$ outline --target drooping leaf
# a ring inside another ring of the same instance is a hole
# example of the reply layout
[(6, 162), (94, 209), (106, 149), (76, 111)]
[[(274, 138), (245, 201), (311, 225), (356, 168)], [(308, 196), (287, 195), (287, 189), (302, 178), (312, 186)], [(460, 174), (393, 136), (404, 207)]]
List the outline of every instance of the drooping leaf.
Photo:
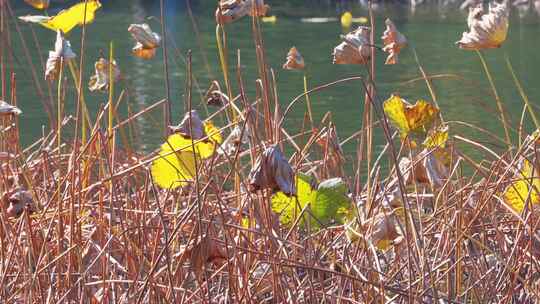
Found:
[(407, 40), (404, 35), (399, 32), (394, 24), (390, 19), (386, 19), (385, 23), (386, 25), (386, 29), (383, 34), (381, 38), (384, 44), (383, 51), (388, 53), (388, 56), (384, 64), (397, 64), (398, 59), (398, 55), (403, 48), (407, 45)]
[(423, 100), (418, 100), (413, 106), (397, 95), (391, 95), (391, 97), (385, 101), (383, 105), (384, 111), (393, 125), (399, 130), (402, 137), (406, 137), (411, 132), (425, 132), (425, 130), (434, 120), (439, 112), (439, 109), (433, 105)]
[(152, 31), (148, 24), (145, 23), (141, 24), (131, 24), (128, 29), (128, 31), (136, 41), (136, 45), (132, 49), (133, 54), (138, 57), (144, 59), (150, 59), (154, 57), (156, 52), (156, 48), (160, 46), (161, 41), (161, 37), (156, 33)]
[[(89, 89), (91, 92), (98, 91), (104, 92), (104, 91), (108, 90), (110, 82), (110, 65), (108, 60), (104, 58), (100, 58), (99, 60), (95, 62), (95, 73), (90, 79), (88, 83)], [(113, 60), (112, 65), (112, 71), (113, 81), (116, 82), (121, 79), (121, 73), (119, 68), (115, 60)]]
[(67, 35), (73, 28), (84, 23), (88, 24), (94, 21), (96, 11), (101, 7), (101, 3), (97, 0), (89, 0), (91, 1), (78, 3), (67, 9), (61, 11), (55, 16), (50, 17), (46, 16), (27, 16), (19, 17), (22, 21), (37, 23), (49, 29), (56, 31), (60, 30)]
[(293, 46), (289, 51), (286, 57), (286, 62), (282, 65), (283, 69), (292, 70), (298, 69), (302, 69), (305, 67), (305, 63), (303, 58), (299, 51)]
[(369, 46), (369, 39), (372, 28), (361, 26), (355, 30), (342, 37), (344, 41), (335, 47), (333, 51), (333, 64), (366, 64), (369, 62), (371, 55), (371, 46)]
[(345, 224), (345, 230), (347, 238), (352, 242), (355, 242), (359, 240), (363, 240), (372, 244), (378, 249), (384, 251), (388, 250), (392, 245), (394, 240), (400, 236), (399, 229), (399, 218), (393, 211), (387, 212), (381, 211), (376, 215), (367, 219), (360, 224), (356, 218), (352, 219)]
[(470, 8), (468, 19), (469, 32), (464, 32), (461, 39), (456, 43), (461, 49), (474, 50), (497, 48), (501, 46), (506, 39), (509, 25), (508, 22), (509, 9), (507, 3), (500, 3), (492, 2), (490, 4), (488, 13), (485, 13), (482, 4), (478, 6)]
[(530, 203), (532, 206), (540, 204), (540, 176), (538, 170), (534, 168), (527, 159), (523, 159), (519, 172), (515, 177), (517, 180), (511, 183), (506, 189), (503, 196), (505, 202), (514, 210), (519, 213), (523, 211), (526, 203)]
[(72, 51), (70, 42), (64, 38), (62, 31), (57, 31), (57, 36), (54, 51), (49, 51), (49, 56), (47, 60), (46, 66), (45, 77), (46, 80), (52, 80), (56, 79), (60, 69), (60, 62), (62, 59), (67, 66), (67, 61), (75, 58), (76, 54)]
[(268, 189), (275, 191), (281, 191), (288, 195), (292, 195), (296, 194), (296, 191), (294, 179), (294, 172), (291, 166), (277, 145), (273, 145), (265, 149), (256, 162), (249, 174), (249, 184), (251, 193), (259, 190)]
[(0, 116), (11, 115), (20, 115), (22, 112), (18, 107), (11, 105), (4, 101), (0, 100)]

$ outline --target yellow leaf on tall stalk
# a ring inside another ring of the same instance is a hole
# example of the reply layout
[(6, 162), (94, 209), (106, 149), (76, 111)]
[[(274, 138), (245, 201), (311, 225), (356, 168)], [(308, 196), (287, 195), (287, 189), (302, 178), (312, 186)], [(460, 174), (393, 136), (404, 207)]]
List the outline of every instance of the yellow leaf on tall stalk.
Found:
[(504, 193), (504, 200), (511, 208), (517, 212), (522, 212), (525, 207), (525, 204), (535, 205), (540, 204), (540, 177), (537, 170), (532, 166), (528, 160), (524, 159), (521, 167), (516, 177), (517, 180), (508, 186)]
[(397, 95), (391, 95), (391, 97), (384, 102), (383, 107), (384, 111), (393, 125), (399, 130), (402, 137), (406, 137), (411, 132), (424, 131), (425, 127), (432, 123), (439, 112), (439, 109), (433, 105), (423, 100), (418, 100), (413, 106)]
[(442, 126), (444, 127), (437, 128), (428, 132), (428, 136), (426, 138), (423, 143), (423, 146), (429, 149), (436, 148), (445, 148), (448, 137), (449, 136), (448, 131), (448, 126)]
[(208, 140), (194, 140), (182, 134), (176, 133), (168, 137), (167, 141), (161, 146), (160, 157), (155, 160), (152, 164), (151, 171), (154, 182), (163, 188), (174, 189), (185, 185), (192, 180), (195, 175), (196, 161), (202, 159), (206, 159), (212, 156), (216, 149), (216, 146), (222, 142), (222, 138), (220, 132), (210, 121), (204, 122), (205, 133), (209, 136)]
[(65, 10), (60, 11), (56, 16), (49, 17), (45, 16), (34, 16), (18, 17), (22, 20), (29, 22), (36, 22), (47, 28), (55, 31), (60, 30), (64, 33), (67, 33), (75, 27), (84, 23), (88, 24), (94, 21), (95, 15), (95, 11), (101, 7), (101, 3), (97, 0), (91, 0), (91, 1), (79, 3)]

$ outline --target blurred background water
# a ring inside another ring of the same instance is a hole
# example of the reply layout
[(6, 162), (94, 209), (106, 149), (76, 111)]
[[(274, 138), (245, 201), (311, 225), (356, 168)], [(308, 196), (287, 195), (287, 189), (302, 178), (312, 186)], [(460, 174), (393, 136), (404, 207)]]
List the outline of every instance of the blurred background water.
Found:
[[(502, 136), (502, 129), (488, 82), (476, 53), (458, 49), (454, 44), (466, 29), (467, 12), (459, 10), (456, 5), (423, 5), (413, 10), (409, 4), (384, 3), (375, 5), (375, 35), (379, 38), (384, 30), (384, 19), (389, 16), (409, 41), (409, 46), (401, 53), (399, 65), (384, 66), (384, 53), (378, 53), (376, 60), (376, 79), (379, 102), (395, 92), (412, 102), (421, 99), (432, 100), (427, 87), (422, 78), (413, 52), (418, 54), (419, 61), (429, 75), (439, 75), (432, 81), (445, 120), (472, 123)], [(306, 71), (310, 87), (352, 76), (367, 75), (363, 66), (332, 65), (331, 51), (340, 41), (339, 35), (346, 33), (338, 21), (325, 23), (305, 23), (300, 20), (306, 17), (337, 17), (347, 9), (356, 17), (368, 16), (367, 8), (359, 2), (308, 1), (271, 1), (271, 15), (277, 16), (276, 23), (263, 23), (262, 28), (268, 64), (275, 72), (280, 104), (286, 105), (303, 91), (303, 72), (282, 70), (281, 66), (290, 47), (294, 45), (303, 55), (307, 65)], [(134, 42), (126, 30), (131, 23), (147, 22), (155, 31), (160, 32), (160, 25), (154, 17), (159, 17), (159, 1), (124, 0), (120, 1), (105, 1), (94, 22), (87, 29), (84, 75), (86, 83), (93, 72), (93, 64), (101, 52), (108, 54), (109, 42), (114, 41), (116, 58), (124, 78), (117, 88), (117, 93), (124, 89), (124, 98), (120, 106), (120, 115), (125, 117), (128, 111), (136, 112), (166, 97), (161, 50), (153, 60), (141, 60), (131, 55)], [(192, 20), (185, 2), (172, 0), (166, 3), (166, 22), (168, 31), (171, 96), (174, 122), (178, 122), (184, 114), (186, 71), (184, 57), (188, 50), (193, 50), (193, 70), (198, 86), (194, 95), (194, 106), (206, 115), (199, 92), (204, 94), (211, 81), (216, 79), (223, 85), (215, 38), (215, 1), (191, 1)], [(486, 51), (485, 56), (493, 74), (496, 85), (514, 126), (517, 126), (523, 110), (523, 103), (505, 63), (505, 55), (509, 58), (532, 103), (537, 106), (540, 95), (540, 59), (538, 55), (540, 31), (538, 14), (533, 10), (512, 9), (508, 41), (499, 49)], [(55, 99), (56, 83), (48, 84), (44, 79), (44, 64), (49, 50), (54, 48), (55, 33), (42, 27), (17, 22), (28, 47), (29, 62), (20, 39), (15, 30), (15, 20), (10, 18), (11, 42), (8, 50), (13, 64), (9, 66), (16, 73), (18, 102), (24, 112), (21, 118), (22, 143), (27, 146), (42, 135), (42, 127), (48, 124), (30, 67), (35, 65), (38, 81), (46, 97), (49, 93), (48, 85)], [(361, 127), (364, 93), (360, 82), (347, 82), (311, 95), (315, 121), (319, 121), (327, 112), (331, 112), (341, 139), (347, 138)], [(258, 76), (250, 18), (244, 18), (227, 27), (230, 62), (236, 62), (236, 49), (241, 51), (243, 77), (250, 101), (255, 99), (255, 81)], [(137, 119), (137, 136), (131, 139), (141, 151), (152, 151), (162, 142), (162, 112), (158, 109)], [(286, 122), (291, 134), (300, 132), (305, 109), (304, 103), (298, 103)], [(495, 148), (500, 144), (471, 129), (452, 124), (451, 133), (476, 138)], [(90, 93), (85, 85), (86, 99), (93, 115), (107, 99), (107, 93)], [(76, 100), (72, 79), (68, 78), (67, 113), (73, 113)], [(81, 28), (72, 31), (68, 37), (76, 54), (80, 54)], [(16, 16), (41, 13), (21, 3), (13, 8)], [(353, 158), (357, 142), (352, 140), (343, 147), (348, 157)], [(68, 6), (70, 2), (65, 4), (53, 4), (47, 12), (51, 15)], [(384, 141), (381, 129), (377, 129), (375, 142), (380, 150)]]

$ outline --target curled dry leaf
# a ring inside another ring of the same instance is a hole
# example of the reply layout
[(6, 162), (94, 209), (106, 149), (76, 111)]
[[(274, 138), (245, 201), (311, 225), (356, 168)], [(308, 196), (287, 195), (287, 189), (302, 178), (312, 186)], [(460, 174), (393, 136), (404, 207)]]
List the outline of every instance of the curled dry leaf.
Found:
[(152, 31), (148, 24), (145, 23), (141, 24), (131, 24), (128, 29), (133, 38), (137, 41), (136, 45), (132, 49), (133, 54), (138, 57), (144, 59), (150, 59), (154, 57), (156, 52), (156, 48), (160, 46), (161, 41), (161, 37), (156, 33)]
[(71, 45), (69, 41), (65, 39), (63, 33), (58, 29), (55, 45), (54, 51), (49, 51), (49, 56), (47, 60), (46, 67), (45, 76), (46, 80), (53, 81), (58, 75), (62, 59), (65, 63), (70, 60), (76, 57), (76, 55), (71, 48)]
[(305, 66), (304, 60), (302, 56), (298, 50), (293, 46), (289, 51), (286, 58), (286, 62), (283, 65), (283, 69), (293, 70), (294, 69), (303, 69)]
[[(100, 58), (95, 64), (95, 75), (91, 76), (89, 83), (89, 90), (93, 92), (94, 91), (104, 91), (108, 90), (109, 86), (110, 79), (109, 74), (110, 76), (110, 65), (108, 60), (104, 58)], [(120, 79), (121, 75), (120, 69), (119, 69), (115, 60), (113, 60), (112, 65), (112, 71), (113, 81), (116, 82)]]
[(353, 242), (362, 239), (373, 245), (380, 250), (385, 250), (389, 249), (396, 239), (400, 238), (399, 218), (393, 211), (387, 212), (382, 211), (376, 215), (363, 221), (359, 226), (357, 218), (355, 218), (345, 225), (346, 230), (345, 231), (349, 240)]
[(240, 147), (244, 144), (248, 144), (249, 138), (251, 135), (249, 129), (247, 125), (243, 128), (237, 125), (233, 129), (229, 136), (226, 138), (218, 151), (221, 154), (233, 155), (239, 147)]
[(269, 9), (268, 5), (264, 4), (264, 0), (220, 0), (215, 14), (216, 18), (216, 22), (220, 24), (224, 24), (232, 22), (241, 18), (247, 15), (260, 17), (265, 16)]
[(381, 38), (384, 44), (383, 51), (389, 53), (387, 58), (384, 64), (396, 64), (398, 60), (398, 55), (403, 48), (407, 45), (407, 40), (404, 35), (400, 33), (397, 29), (395, 25), (390, 19), (386, 19), (385, 23), (386, 25), (386, 29), (383, 34)]
[(203, 273), (205, 266), (209, 263), (218, 264), (227, 259), (227, 252), (223, 245), (220, 244), (209, 235), (205, 235), (198, 239), (194, 245), (186, 247), (182, 255), (183, 259), (189, 259), (191, 269), (194, 273), (197, 279), (200, 281), (204, 278)]
[(333, 64), (367, 64), (371, 56), (371, 52), (369, 44), (369, 40), (371, 29), (368, 27), (360, 26), (355, 30), (342, 37), (344, 41), (334, 48), (333, 55)]
[(24, 0), (26, 3), (37, 9), (44, 10), (48, 8), (50, 4), (50, 0)]
[(13, 115), (18, 115), (22, 114), (22, 112), (18, 107), (11, 105), (4, 101), (0, 100), (0, 116)]
[(218, 82), (213, 80), (210, 86), (205, 95), (207, 101), (207, 105), (212, 106), (222, 107), (223, 106), (229, 102), (227, 95), (222, 92)]
[(250, 172), (249, 177), (250, 191), (254, 192), (258, 190), (265, 189), (279, 190), (288, 195), (292, 195), (296, 194), (296, 188), (294, 178), (294, 173), (288, 161), (284, 156), (277, 145), (275, 145), (266, 149), (259, 158)]
[(19, 188), (12, 193), (8, 198), (9, 206), (6, 212), (9, 217), (17, 217), (21, 215), (25, 208), (29, 211), (32, 212), (36, 210), (36, 207), (30, 192), (23, 189)]
[(169, 129), (174, 133), (178, 133), (186, 137), (191, 138), (195, 140), (201, 139), (206, 136), (204, 128), (203, 122), (199, 116), (198, 112), (195, 110), (185, 113), (184, 117), (180, 123), (176, 126), (169, 126)]
[(461, 39), (456, 43), (460, 48), (468, 50), (475, 50), (497, 48), (506, 40), (508, 28), (508, 19), (509, 11), (506, 3), (499, 3), (494, 2), (490, 3), (488, 13), (485, 13), (482, 5), (471, 8), (469, 8), (468, 24), (469, 28), (469, 32), (464, 32)]

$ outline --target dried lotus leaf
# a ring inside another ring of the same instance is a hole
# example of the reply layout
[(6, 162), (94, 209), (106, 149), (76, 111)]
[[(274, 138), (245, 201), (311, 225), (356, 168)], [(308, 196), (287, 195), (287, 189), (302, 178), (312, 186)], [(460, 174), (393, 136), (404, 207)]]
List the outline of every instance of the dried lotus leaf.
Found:
[(22, 112), (18, 107), (11, 105), (4, 101), (0, 100), (0, 116), (11, 115), (18, 115), (22, 114)]
[(192, 112), (187, 112), (184, 116), (183, 120), (176, 126), (169, 126), (170, 130), (174, 133), (178, 133), (184, 136), (197, 140), (206, 137), (206, 135), (203, 123), (199, 116), (198, 112), (195, 110), (190, 111)]
[(400, 33), (397, 29), (395, 25), (390, 19), (386, 19), (385, 23), (386, 25), (386, 29), (383, 34), (382, 39), (384, 44), (383, 51), (388, 53), (388, 56), (384, 64), (396, 64), (398, 60), (398, 55), (403, 48), (407, 45), (407, 40), (404, 35)]
[(160, 47), (161, 41), (161, 37), (156, 33), (152, 31), (148, 24), (142, 23), (144, 24), (131, 24), (128, 29), (128, 30), (132, 36), (136, 41), (136, 45), (132, 49), (133, 54), (138, 57), (144, 59), (150, 59), (154, 57), (156, 53), (156, 48)]
[(264, 4), (264, 0), (221, 0), (218, 5), (218, 7), (215, 14), (217, 23), (222, 24), (230, 23), (243, 17), (247, 15), (259, 17), (265, 16), (269, 9), (268, 5)]
[(137, 42), (135, 46), (133, 47), (132, 52), (135, 56), (146, 60), (151, 59), (155, 56), (156, 52), (156, 49), (154, 48), (144, 48), (142, 44), (138, 42)]
[(386, 212), (382, 211), (374, 216), (365, 220), (360, 224), (358, 224), (358, 220), (355, 218), (345, 225), (346, 229), (346, 235), (350, 241), (355, 241), (359, 239), (362, 239), (369, 243), (374, 245), (377, 248), (384, 251), (390, 248), (390, 247), (401, 235), (399, 225), (399, 217), (393, 212)]
[(344, 41), (334, 48), (333, 55), (333, 64), (366, 64), (370, 61), (371, 51), (369, 40), (371, 29), (368, 27), (360, 26), (355, 30), (342, 37)]
[(55, 45), (54, 51), (49, 51), (49, 56), (47, 60), (46, 67), (45, 76), (46, 80), (52, 81), (56, 78), (59, 72), (61, 60), (67, 61), (72, 59), (76, 57), (76, 55), (71, 48), (71, 45), (69, 41), (65, 39), (63, 33), (58, 29)]
[(499, 48), (506, 39), (509, 25), (508, 20), (509, 11), (506, 3), (498, 3), (494, 2), (489, 5), (488, 11), (486, 14), (482, 5), (470, 8), (469, 9), (468, 24), (469, 32), (464, 32), (461, 39), (456, 43), (459, 48), (467, 50), (477, 50), (495, 48)]
[(218, 82), (213, 80), (205, 95), (207, 101), (207, 105), (221, 107), (228, 103), (229, 101), (228, 97), (222, 92)]
[(14, 191), (8, 198), (9, 206), (6, 211), (9, 217), (16, 217), (20, 216), (25, 209), (31, 212), (36, 211), (36, 206), (30, 193), (30, 192), (20, 188)]
[(26, 3), (37, 9), (44, 10), (48, 8), (50, 4), (50, 0), (24, 0)]
[(225, 246), (220, 244), (209, 235), (205, 235), (198, 239), (195, 244), (188, 246), (185, 250), (183, 254), (183, 258), (185, 259), (189, 258), (190, 263), (190, 267), (199, 281), (203, 280), (203, 271), (206, 265), (210, 263), (215, 264), (222, 262), (227, 259), (227, 252)]
[(292, 195), (296, 194), (296, 190), (294, 178), (294, 172), (289, 163), (276, 144), (266, 149), (258, 159), (252, 169), (249, 175), (250, 192), (255, 192), (258, 190), (266, 189), (279, 190), (288, 195)]
[[(95, 63), (95, 75), (91, 76), (89, 83), (89, 90), (93, 92), (96, 91), (105, 91), (109, 89), (110, 76), (109, 78), (110, 73), (109, 69), (110, 69), (109, 61), (107, 59), (101, 58)], [(121, 74), (120, 69), (119, 69), (115, 60), (112, 61), (112, 67), (113, 81), (116, 82), (120, 80)]]
[(145, 23), (141, 24), (131, 24), (128, 28), (128, 30), (132, 36), (137, 42), (141, 43), (143, 47), (148, 49), (155, 48), (159, 47), (161, 42), (161, 37), (156, 33), (152, 31), (148, 24)]
[(283, 65), (283, 69), (293, 70), (294, 69), (303, 69), (305, 66), (304, 60), (302, 56), (298, 50), (293, 46), (289, 51), (286, 58), (286, 62)]

